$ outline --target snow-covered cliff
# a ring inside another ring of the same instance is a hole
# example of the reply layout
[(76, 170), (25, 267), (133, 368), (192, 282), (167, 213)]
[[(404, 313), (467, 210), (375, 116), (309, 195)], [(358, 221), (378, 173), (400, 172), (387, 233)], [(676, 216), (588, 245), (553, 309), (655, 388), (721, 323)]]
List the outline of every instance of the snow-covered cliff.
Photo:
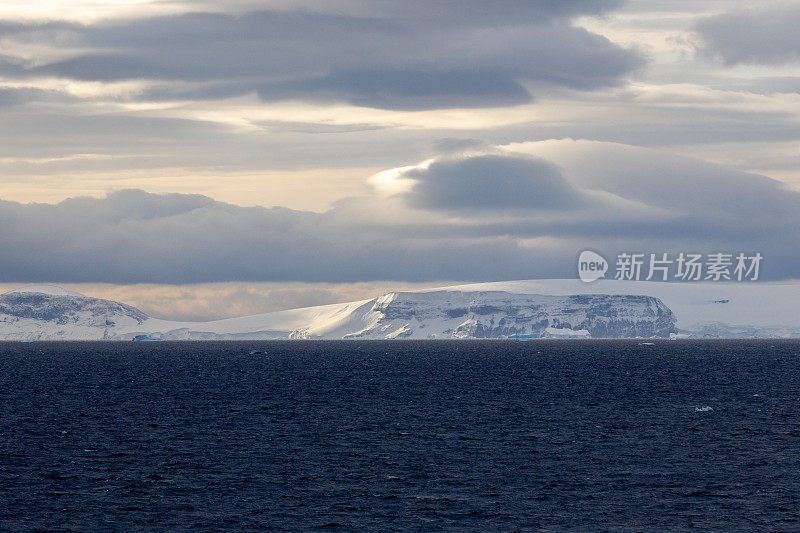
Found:
[(419, 339), (532, 337), (601, 338), (690, 336), (695, 337), (800, 337), (800, 283), (769, 284), (675, 283), (601, 281), (587, 285), (577, 280), (533, 280), (476, 284), (419, 291), (391, 293), (368, 300), (306, 308), (207, 322), (178, 322), (153, 318), (133, 307), (113, 301), (96, 299), (55, 287), (29, 287), (0, 295), (0, 340), (79, 339), (130, 339), (137, 335), (148, 335), (169, 340), (199, 339)]
[[(440, 290), (429, 292), (390, 293), (365, 304), (357, 316), (363, 328), (343, 334), (343, 338), (501, 338), (517, 335), (580, 337), (666, 337), (675, 332), (675, 320), (670, 310), (655, 297), (628, 295), (590, 295), (556, 296), (511, 293), (498, 291), (487, 292), (455, 291)], [(307, 336), (313, 337), (314, 333), (309, 331)]]

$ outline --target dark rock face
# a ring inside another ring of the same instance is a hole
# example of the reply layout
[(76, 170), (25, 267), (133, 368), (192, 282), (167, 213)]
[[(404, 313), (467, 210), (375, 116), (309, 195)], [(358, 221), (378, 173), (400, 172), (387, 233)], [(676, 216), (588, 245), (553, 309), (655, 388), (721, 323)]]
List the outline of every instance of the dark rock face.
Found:
[(392, 298), (379, 300), (372, 309), (382, 314), (381, 324), (398, 321), (418, 320), (424, 323), (456, 320), (462, 322), (450, 330), (451, 337), (501, 338), (513, 335), (547, 335), (548, 328), (570, 331), (586, 330), (592, 338), (667, 337), (677, 332), (674, 313), (658, 298), (639, 295), (587, 295), (557, 296), (495, 292), (455, 292), (440, 291), (427, 293), (399, 293)]
[[(582, 295), (568, 297), (569, 301), (577, 304), (580, 310), (585, 311), (585, 319), (572, 329), (587, 329), (593, 338), (657, 337), (669, 337), (670, 333), (676, 333), (674, 314), (660, 299), (648, 296), (630, 295)], [(634, 316), (630, 316), (630, 310), (634, 310)]]

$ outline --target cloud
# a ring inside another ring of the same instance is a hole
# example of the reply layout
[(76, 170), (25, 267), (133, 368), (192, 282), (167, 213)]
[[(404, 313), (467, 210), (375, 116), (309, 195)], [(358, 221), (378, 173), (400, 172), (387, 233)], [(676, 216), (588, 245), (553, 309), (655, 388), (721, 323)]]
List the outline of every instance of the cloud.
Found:
[(587, 247), (611, 255), (619, 251), (662, 252), (760, 251), (765, 256), (764, 275), (774, 279), (797, 277), (800, 260), (800, 194), (771, 179), (652, 150), (609, 143), (552, 141), (516, 144), (482, 153), (452, 155), (389, 173), (378, 184), (391, 190), (392, 180), (399, 182), (395, 193), (349, 198), (323, 214), (282, 208), (240, 207), (197, 195), (155, 195), (140, 191), (120, 191), (103, 198), (75, 198), (55, 204), (0, 203), (0, 250), (0, 281), (39, 281), (137, 283), (191, 283), (226, 281), (350, 282), (385, 279), (417, 282), (446, 279), (479, 280), (572, 276), (576, 254)]
[(701, 21), (694, 27), (704, 42), (703, 51), (719, 56), (729, 65), (744, 63), (776, 64), (800, 62), (800, 34), (797, 30), (800, 25), (800, 4), (790, 3), (775, 8), (740, 11), (713, 16)]
[(54, 91), (47, 91), (35, 88), (23, 87), (25, 88), (0, 88), (0, 107), (15, 106), (26, 104), (31, 102), (47, 100), (56, 101), (63, 101), (68, 100), (64, 95)]
[[(701, 16), (748, 7), (744, 0), (658, 2), (426, 0), (360, 2), (352, 0), (182, 0), (121, 6), (83, 6), (70, 14), (61, 6), (0, 7), (2, 42), (0, 112), (0, 193), (5, 199), (53, 201), (80, 194), (96, 195), (110, 188), (136, 187), (152, 191), (200, 192), (225, 201), (322, 209), (336, 199), (353, 193), (358, 179), (382, 167), (418, 161), (436, 154), (427, 148), (442, 137), (480, 137), (492, 143), (570, 137), (662, 147), (800, 183), (791, 140), (798, 140), (798, 80), (788, 65), (778, 69), (727, 68), (691, 58), (691, 25)], [(293, 187), (280, 173), (289, 168), (315, 174), (315, 182)], [(779, 2), (769, 0), (747, 19), (757, 23)], [(339, 194), (334, 183), (349, 171), (353, 177)], [(760, 34), (752, 45), (782, 42)], [(635, 70), (643, 58), (638, 49), (648, 54), (647, 69)], [(749, 39), (748, 32), (738, 32), (732, 45)]]
[[(39, 60), (21, 75), (50, 76), (92, 81), (144, 80), (163, 84), (141, 94), (145, 99), (161, 96), (217, 98), (256, 93), (264, 100), (342, 101), (361, 106), (385, 109), (424, 109), (507, 106), (531, 101), (531, 91), (540, 86), (590, 90), (617, 85), (644, 63), (641, 55), (570, 23), (572, 17), (603, 12), (617, 2), (590, 0), (560, 2), (412, 2), (400, 8), (380, 2), (364, 13), (348, 13), (347, 3), (339, 13), (306, 11), (253, 11), (238, 14), (194, 13), (82, 25), (66, 23), (6, 24), (0, 31), (10, 39), (58, 42), (62, 49), (56, 58)], [(191, 82), (193, 87), (163, 86), (168, 82)]]
[(356, 106), (388, 109), (409, 110), (438, 109), (457, 107), (485, 107), (489, 103), (494, 106), (506, 106), (528, 103), (532, 96), (511, 73), (496, 69), (474, 70), (459, 70), (439, 72), (430, 70), (389, 70), (369, 69), (332, 72), (321, 77), (258, 87), (258, 96), (265, 101), (295, 98), (315, 100), (345, 101)]
[(697, 216), (736, 232), (747, 231), (742, 225), (742, 221), (752, 221), (757, 225), (766, 225), (778, 221), (786, 222), (799, 215), (795, 214), (800, 198), (800, 193), (789, 189), (784, 183), (759, 175), (740, 171), (686, 157), (680, 157), (667, 152), (619, 144), (583, 141), (577, 142), (556, 142), (521, 143), (510, 148), (547, 158), (560, 166), (576, 186), (584, 190), (589, 189), (600, 190), (659, 209), (667, 209), (683, 217)]
[[(501, 239), (479, 247), (468, 241), (427, 242), (410, 239), (394, 243), (386, 239), (386, 232), (372, 232), (354, 225), (349, 217), (294, 211), (282, 208), (244, 208), (192, 195), (154, 195), (139, 191), (121, 191), (100, 199), (80, 198), (53, 204), (0, 203), (0, 224), (13, 230), (0, 234), (0, 248), (15, 251), (0, 258), (0, 275), (6, 280), (56, 280), (69, 282), (160, 283), (187, 283), (224, 280), (325, 281), (347, 282), (391, 278), (398, 273), (400, 280), (459, 279), (487, 274), (467, 265), (488, 264), (492, 255), (512, 256), (517, 246), (513, 241)], [(506, 265), (519, 273), (523, 273), (526, 259), (522, 256)]]
[[(780, 265), (773, 265), (775, 275), (797, 276), (798, 238), (791, 229), (800, 223), (800, 194), (783, 183), (766, 177), (660, 151), (612, 143), (581, 141), (545, 141), (506, 145), (504, 154), (461, 156), (454, 160), (449, 158), (383, 174), (390, 178), (377, 184), (387, 191), (397, 193), (413, 207), (447, 211), (458, 205), (462, 188), (469, 202), (457, 224), (462, 235), (514, 235), (520, 238), (547, 238), (595, 243), (599, 246), (626, 246), (634, 250), (669, 250), (684, 247), (703, 249), (727, 248), (766, 249), (776, 258), (790, 258)], [(522, 153), (547, 163), (545, 169), (559, 169), (548, 177), (566, 196), (553, 195), (562, 202), (560, 209), (550, 210), (548, 201), (537, 196), (540, 173), (536, 165), (529, 166)], [(492, 191), (486, 176), (507, 173), (509, 167), (518, 172), (508, 188), (502, 182)], [(503, 209), (497, 205), (510, 197)]]
[(0, 89), (0, 107), (10, 106), (13, 105), (17, 105), (25, 101), (24, 95), (23, 97), (18, 90)]
[(563, 209), (576, 207), (583, 202), (583, 198), (563, 177), (556, 167), (542, 159), (514, 154), (487, 154), (441, 159), (423, 168), (413, 168), (401, 173), (399, 178), (414, 180), (414, 186), (405, 196), (413, 207), (473, 212), (487, 210)]
[(284, 3), (272, 2), (275, 9), (288, 6), (301, 11), (365, 17), (387, 18), (412, 22), (417, 25), (426, 24), (436, 27), (444, 25), (472, 26), (516, 23), (520, 21), (545, 23), (555, 18), (571, 17), (577, 15), (599, 15), (620, 6), (622, 0), (562, 0), (555, 2), (544, 0), (503, 0), (491, 2), (484, 0), (408, 0), (402, 3), (398, 3), (392, 0), (374, 0), (368, 3), (345, 0), (293, 0)]

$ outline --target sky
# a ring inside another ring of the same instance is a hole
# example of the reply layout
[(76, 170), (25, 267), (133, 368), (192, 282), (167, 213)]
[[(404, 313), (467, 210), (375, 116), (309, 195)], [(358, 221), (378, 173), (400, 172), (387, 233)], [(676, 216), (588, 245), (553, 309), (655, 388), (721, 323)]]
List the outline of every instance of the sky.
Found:
[(159, 317), (198, 320), (365, 298), (385, 292), (462, 282), (575, 276), (575, 258), (584, 248), (604, 252), (760, 252), (764, 280), (800, 279), (800, 2), (722, 0), (405, 0), (292, 0), (207, 2), (173, 0), (7, 1), (0, 7), (0, 290), (46, 281), (129, 303)]

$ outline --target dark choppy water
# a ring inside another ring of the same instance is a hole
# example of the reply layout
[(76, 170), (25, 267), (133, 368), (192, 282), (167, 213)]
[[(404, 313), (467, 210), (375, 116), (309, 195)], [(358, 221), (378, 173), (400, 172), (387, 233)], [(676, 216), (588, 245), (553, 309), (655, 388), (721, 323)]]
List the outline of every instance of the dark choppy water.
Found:
[[(635, 341), (432, 342), (161, 343), (0, 343), (0, 530), (210, 530), (448, 530), (485, 531), (800, 530), (800, 342), (775, 341), (658, 342), (656, 346), (638, 346)], [(269, 350), (270, 356), (249, 356), (253, 348)]]

